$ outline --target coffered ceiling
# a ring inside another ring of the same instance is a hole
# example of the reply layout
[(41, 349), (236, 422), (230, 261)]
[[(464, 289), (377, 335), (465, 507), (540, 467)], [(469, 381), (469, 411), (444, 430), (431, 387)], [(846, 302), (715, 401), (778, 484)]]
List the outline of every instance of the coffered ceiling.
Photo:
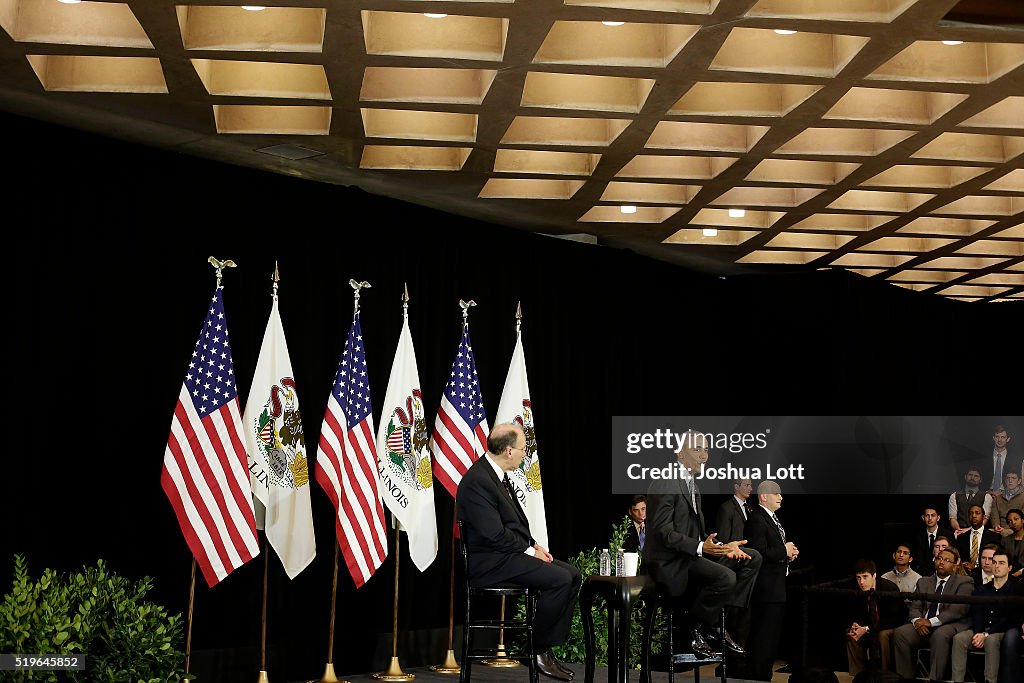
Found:
[(603, 242), (718, 273), (781, 267), (841, 267), (909, 289), (972, 301), (1024, 300), (1024, 3), (1007, 0), (566, 0), (463, 1), (431, 0), (283, 0), (258, 11), (214, 1), (191, 5), (155, 0), (65, 3), (59, 0), (0, 0), (0, 109), (183, 152), (325, 182), (349, 184), (443, 210), (550, 234), (588, 233)]

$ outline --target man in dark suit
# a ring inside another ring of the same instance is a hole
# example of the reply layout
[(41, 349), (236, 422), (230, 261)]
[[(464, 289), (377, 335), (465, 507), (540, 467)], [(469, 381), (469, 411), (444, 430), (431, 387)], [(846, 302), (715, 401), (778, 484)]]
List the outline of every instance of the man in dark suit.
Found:
[(701, 495), (694, 475), (700, 476), (708, 457), (708, 448), (704, 436), (692, 430), (686, 433), (683, 446), (677, 454), (679, 478), (654, 480), (647, 497), (648, 511), (647, 534), (643, 558), (649, 574), (662, 591), (674, 598), (682, 597), (689, 586), (700, 589), (689, 612), (696, 622), (691, 644), (694, 653), (706, 657), (715, 656), (715, 641), (735, 654), (742, 654), (743, 650), (728, 634), (717, 627), (721, 620), (721, 610), (724, 606), (743, 607), (748, 606), (754, 581), (761, 564), (761, 556), (756, 552), (744, 552), (744, 540), (720, 543), (714, 534), (708, 534), (701, 506)]
[[(930, 679), (934, 681), (945, 680), (945, 670), (950, 656), (953, 639), (956, 634), (967, 628), (968, 605), (914, 600), (909, 611), (909, 622), (897, 628), (893, 635), (893, 646), (896, 672), (904, 679), (914, 678), (914, 669), (911, 659), (911, 650), (927, 641), (931, 652)], [(960, 560), (958, 551), (953, 547), (939, 552), (935, 559), (935, 575), (922, 577), (916, 587), (916, 593), (967, 596), (973, 594), (974, 584), (970, 577), (957, 574), (956, 570)]]
[(987, 544), (1001, 544), (1001, 536), (997, 533), (984, 527), (985, 513), (983, 507), (978, 504), (972, 504), (968, 511), (969, 529), (956, 537), (956, 545), (963, 563), (965, 571), (969, 573), (973, 571), (978, 564), (981, 550)]
[(934, 573), (934, 561), (932, 549), (935, 539), (941, 536), (950, 539), (954, 538), (952, 529), (946, 527), (941, 524), (941, 516), (937, 507), (928, 506), (923, 509), (921, 516), (924, 527), (919, 529), (914, 533), (911, 550), (914, 560), (914, 568), (922, 575)]
[(472, 585), (483, 587), (509, 583), (539, 590), (534, 625), (534, 642), (539, 672), (561, 681), (571, 681), (574, 673), (560, 665), (549, 649), (565, 641), (581, 583), (581, 573), (573, 566), (555, 558), (531, 536), (527, 517), (516, 499), (507, 473), (517, 468), (525, 457), (526, 437), (519, 425), (501, 424), (492, 429), (487, 441), (488, 451), (470, 467), (459, 485), (456, 506), (458, 519), (462, 522), (468, 565), (469, 580)]
[(786, 538), (785, 531), (775, 513), (781, 507), (782, 501), (781, 489), (776, 481), (766, 480), (758, 485), (758, 505), (754, 506), (745, 526), (745, 532), (749, 547), (759, 552), (764, 560), (754, 588), (752, 603), (752, 623), (748, 641), (747, 676), (754, 680), (770, 681), (772, 677), (772, 666), (783, 628), (786, 598), (786, 578), (789, 564), (798, 557), (799, 551), (795, 544)]
[(752, 492), (752, 483), (750, 479), (738, 479), (733, 482), (734, 493), (732, 497), (721, 504), (716, 515), (716, 523), (717, 539), (724, 542), (745, 539), (744, 528), (750, 509), (748, 500)]
[(850, 625), (847, 630), (847, 652), (849, 673), (854, 676), (869, 667), (888, 671), (892, 669), (891, 642), (893, 630), (905, 621), (906, 609), (902, 601), (897, 599), (880, 599), (879, 593), (898, 593), (901, 589), (893, 582), (877, 576), (876, 567), (873, 561), (861, 559), (854, 565), (854, 577), (857, 587), (862, 593), (852, 600), (850, 612)]
[(642, 551), (646, 538), (646, 513), (647, 505), (645, 495), (633, 495), (628, 513), (632, 523), (627, 529), (625, 538), (623, 539), (622, 548), (624, 552), (634, 552), (638, 553)]
[(1021, 469), (1021, 461), (1016, 452), (1010, 448), (1011, 438), (1005, 426), (997, 425), (994, 429), (992, 439), (993, 447), (980, 459), (979, 463), (982, 476), (982, 488), (992, 492), (1001, 491), (1004, 487), (1003, 478), (1006, 472), (1013, 471), (1020, 473)]

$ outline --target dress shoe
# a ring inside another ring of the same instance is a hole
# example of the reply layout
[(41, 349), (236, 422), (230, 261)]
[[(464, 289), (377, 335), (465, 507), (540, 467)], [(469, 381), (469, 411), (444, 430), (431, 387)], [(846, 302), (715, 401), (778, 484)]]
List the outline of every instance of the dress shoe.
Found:
[(704, 638), (699, 629), (694, 629), (691, 647), (693, 654), (701, 658), (708, 659), (718, 658), (719, 654)]
[(552, 655), (552, 659), (558, 668), (569, 677), (570, 681), (574, 679), (575, 675), (575, 672), (560, 662)]
[(709, 630), (705, 635), (705, 639), (719, 645), (733, 654), (741, 656), (746, 654), (744, 648), (734, 641), (728, 632), (718, 628)]
[(549, 650), (535, 656), (537, 670), (542, 674), (550, 678), (568, 683), (572, 681), (572, 677), (563, 669), (559, 665)]

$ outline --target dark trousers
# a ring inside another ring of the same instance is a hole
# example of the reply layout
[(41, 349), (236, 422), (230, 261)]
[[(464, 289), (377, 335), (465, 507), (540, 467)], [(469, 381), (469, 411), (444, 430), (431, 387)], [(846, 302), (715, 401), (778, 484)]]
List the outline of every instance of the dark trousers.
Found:
[(782, 633), (786, 604), (781, 602), (778, 603), (756, 603), (752, 605), (751, 628), (746, 647), (747, 677), (753, 680), (768, 681), (772, 679), (772, 668)]
[(582, 579), (580, 571), (572, 565), (556, 558), (551, 564), (524, 554), (506, 563), (506, 570), (514, 572), (505, 582), (540, 591), (534, 623), (534, 645), (536, 652), (542, 653), (566, 640)]
[(744, 549), (751, 559), (742, 561), (725, 559), (718, 561), (700, 557), (694, 560), (687, 569), (687, 581), (690, 586), (701, 586), (689, 611), (694, 619), (707, 626), (718, 626), (721, 618), (721, 609), (726, 606), (740, 608), (744, 608), (748, 606), (755, 581), (762, 562), (762, 557), (755, 549)]
[(1021, 639), (1021, 630), (1018, 626), (1007, 630), (1001, 642), (1000, 663), (998, 678), (998, 683), (1016, 683), (1020, 680), (1018, 671), (1019, 663), (1018, 659), (1022, 644)]

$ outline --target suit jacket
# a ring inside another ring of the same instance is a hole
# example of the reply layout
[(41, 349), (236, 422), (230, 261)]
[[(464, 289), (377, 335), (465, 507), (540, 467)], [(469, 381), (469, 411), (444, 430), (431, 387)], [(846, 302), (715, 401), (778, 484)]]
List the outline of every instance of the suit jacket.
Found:
[[(981, 490), (990, 490), (990, 488), (994, 474), (993, 449), (989, 447), (982, 457), (976, 460), (982, 475)], [(1018, 451), (1008, 445), (1006, 450), (1007, 452), (1003, 462), (1002, 470), (1004, 474), (1009, 471), (1021, 472), (1021, 458)], [(1003, 486), (1003, 482), (999, 482), (999, 488)]]
[[(512, 577), (505, 566), (512, 557), (523, 554), (525, 550), (536, 543), (530, 533), (528, 520), (520, 505), (512, 499), (485, 456), (481, 456), (469, 469), (459, 485), (456, 501), (457, 518), (463, 523), (463, 539), (468, 555), (468, 572), (471, 583), (478, 585), (490, 585), (506, 581)], [(520, 568), (510, 573), (515, 574), (522, 573)]]
[(782, 536), (777, 525), (768, 513), (759, 505), (752, 505), (752, 510), (744, 529), (747, 546), (759, 551), (762, 556), (762, 565), (754, 587), (752, 603), (777, 603), (786, 601), (786, 570), (788, 566), (788, 556)]
[(886, 592), (899, 593), (899, 587), (894, 583), (886, 579), (879, 577), (876, 582), (876, 587), (874, 591), (863, 591), (851, 601), (849, 624), (855, 622), (862, 626), (869, 626), (871, 633), (893, 628), (906, 622), (906, 608), (902, 600), (896, 599), (879, 599), (877, 594)]
[(716, 519), (717, 540), (725, 542), (744, 539), (744, 528), (746, 521), (743, 511), (733, 495), (718, 508)]
[(659, 586), (673, 597), (679, 597), (686, 591), (688, 566), (698, 557), (697, 549), (707, 536), (699, 490), (696, 494), (696, 508), (691, 502), (686, 483), (682, 479), (656, 480), (652, 485), (647, 496), (646, 538), (643, 553), (643, 560), (651, 577)]
[[(962, 534), (956, 539), (955, 544), (961, 555), (961, 561), (966, 562), (970, 562), (970, 542), (971, 532), (969, 531)], [(979, 544), (979, 556), (982, 548), (988, 544), (1002, 544), (1002, 536), (988, 528), (984, 528)]]
[(622, 548), (624, 552), (641, 552), (639, 534), (635, 523), (631, 522), (627, 528), (625, 536), (622, 543)]
[[(922, 575), (926, 575), (934, 573), (934, 563), (931, 548), (928, 542), (928, 533), (925, 527), (921, 526), (915, 531), (912, 541), (911, 549), (913, 556), (912, 566)], [(949, 540), (951, 544), (955, 542), (952, 529), (944, 527), (940, 524), (937, 529), (936, 536), (944, 536)]]
[[(943, 595), (971, 596), (974, 591), (974, 581), (968, 576), (952, 574), (948, 578), (943, 590)], [(957, 623), (966, 623), (970, 606), (966, 604), (941, 604), (937, 616), (942, 624)], [(935, 593), (938, 581), (936, 575), (921, 577), (917, 584), (916, 593)], [(928, 609), (928, 603), (923, 600), (913, 600), (911, 604), (908, 617), (911, 621), (926, 616)]]

